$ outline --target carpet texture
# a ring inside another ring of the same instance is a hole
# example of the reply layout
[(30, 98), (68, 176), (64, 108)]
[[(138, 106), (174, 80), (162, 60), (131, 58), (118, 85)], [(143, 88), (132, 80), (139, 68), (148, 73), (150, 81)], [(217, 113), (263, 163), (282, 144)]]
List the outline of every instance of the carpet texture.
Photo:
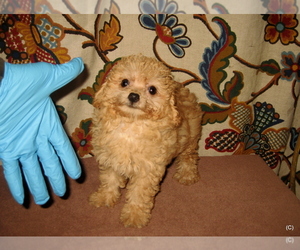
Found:
[[(32, 199), (28, 194), (25, 206), (18, 205), (13, 199), (10, 194), (2, 173), (0, 175), (0, 236), (7, 236), (300, 236), (300, 202), (295, 196), (281, 181), (259, 156), (241, 156), (203, 157), (199, 162), (200, 181), (192, 186), (184, 186), (172, 179), (175, 169), (171, 165), (161, 186), (161, 192), (157, 195), (155, 205), (149, 225), (142, 229), (126, 228), (118, 221), (124, 201), (124, 194), (114, 208), (96, 208), (88, 204), (88, 195), (98, 188), (98, 168), (94, 158), (82, 159), (83, 177), (80, 181), (68, 180), (69, 191), (67, 196), (63, 199), (52, 194), (52, 200), (47, 206), (43, 207), (34, 204)], [(127, 190), (122, 190), (123, 195)]]

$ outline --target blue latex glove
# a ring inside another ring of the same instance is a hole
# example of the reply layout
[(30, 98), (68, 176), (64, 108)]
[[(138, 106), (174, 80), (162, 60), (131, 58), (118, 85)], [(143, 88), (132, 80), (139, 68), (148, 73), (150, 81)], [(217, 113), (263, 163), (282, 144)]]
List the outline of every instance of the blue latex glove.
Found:
[(59, 196), (64, 196), (66, 189), (66, 184), (62, 169), (61, 163), (69, 176), (74, 179), (80, 178), (81, 170), (78, 159), (64, 130), (54, 104), (50, 98), (50, 94), (68, 83), (81, 73), (84, 67), (83, 62), (81, 58), (76, 58), (67, 63), (58, 65), (41, 62), (28, 64), (16, 64), (4, 63), (4, 76), (0, 84), (0, 159), (3, 163), (4, 175), (14, 199), (21, 204), (24, 202), (24, 192), (21, 169), (36, 204), (42, 205), (48, 201), (49, 196), (41, 168), (41, 164), (45, 174), (48, 178), (55, 194)]

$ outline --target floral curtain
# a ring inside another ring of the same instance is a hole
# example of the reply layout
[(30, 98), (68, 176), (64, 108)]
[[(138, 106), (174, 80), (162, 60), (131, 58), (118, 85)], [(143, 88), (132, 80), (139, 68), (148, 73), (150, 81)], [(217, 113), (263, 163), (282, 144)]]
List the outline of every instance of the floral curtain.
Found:
[(0, 13), (31, 14), (51, 13), (54, 14), (58, 13), (73, 14), (96, 14), (101, 13), (118, 14), (138, 14), (142, 13), (153, 14), (163, 13), (172, 14), (192, 14), (196, 13), (211, 14), (221, 13), (222, 14), (259, 14), (263, 13), (292, 14), (297, 14), (299, 10), (299, 5), (298, 0), (220, 0), (126, 0), (87, 0), (83, 1), (73, 0), (3, 0), (0, 9)]
[[(229, 15), (209, 14), (181, 14), (180, 5), (175, 5), (171, 14), (148, 14), (147, 8), (156, 8), (158, 13), (170, 7), (173, 1), (149, 1), (140, 1), (140, 14), (120, 14), (117, 2), (111, 1), (106, 15), (88, 14), (79, 15), (59, 14), (3, 14), (0, 18), (0, 57), (11, 63), (31, 63), (41, 61), (57, 64), (64, 63), (75, 57), (82, 57), (85, 63), (85, 72), (67, 86), (52, 95), (62, 120), (79, 157), (93, 156), (90, 128), (93, 109), (92, 104), (94, 95), (117, 60), (123, 56), (140, 53), (154, 57), (163, 62), (171, 69), (177, 81), (189, 88), (197, 95), (200, 105), (205, 113), (202, 123), (203, 129), (199, 152), (201, 156), (219, 156), (235, 154), (258, 154), (269, 168), (273, 170), (283, 182), (289, 185), (292, 157), (300, 131), (300, 106), (298, 99), (300, 90), (299, 15), (293, 14), (233, 14)], [(300, 199), (300, 167), (298, 162), (296, 177), (297, 194)], [(270, 1), (263, 1), (265, 6), (271, 13)], [(284, 1), (291, 3), (290, 7), (298, 8), (293, 1)], [(40, 1), (49, 6), (47, 1)], [(166, 5), (156, 5), (160, 2)], [(206, 1), (193, 1), (202, 3)]]

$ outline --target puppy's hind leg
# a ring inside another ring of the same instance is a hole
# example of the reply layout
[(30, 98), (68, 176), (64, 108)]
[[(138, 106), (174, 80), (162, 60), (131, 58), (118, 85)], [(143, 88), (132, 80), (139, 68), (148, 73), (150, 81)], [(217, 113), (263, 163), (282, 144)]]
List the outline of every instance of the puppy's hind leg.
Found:
[[(189, 126), (188, 132), (189, 130), (189, 139), (185, 144), (184, 142), (185, 147), (181, 153), (177, 157), (175, 161), (176, 168), (177, 170), (173, 177), (175, 179), (179, 181), (179, 183), (186, 185), (190, 185), (196, 183), (200, 178), (198, 171), (198, 163), (199, 159), (198, 150), (199, 146), (198, 143), (201, 136), (201, 121), (203, 113), (197, 104), (194, 109), (186, 107), (185, 112), (185, 116), (188, 121)], [(188, 134), (185, 135), (188, 136)]]
[(177, 170), (173, 177), (174, 179), (178, 180), (179, 183), (186, 185), (190, 185), (195, 183), (200, 180), (200, 176), (198, 172), (198, 162), (199, 158), (197, 150), (198, 146), (198, 143), (195, 139), (195, 141), (189, 145), (187, 149), (182, 152), (176, 159), (174, 163), (175, 166), (176, 164), (176, 170)]
[(121, 194), (120, 192), (120, 188), (124, 188), (126, 183), (126, 178), (116, 173), (113, 169), (109, 168), (104, 170), (100, 170), (100, 173), (99, 178), (101, 183), (97, 191), (93, 193), (89, 196), (89, 203), (97, 207), (104, 206), (113, 207), (116, 202), (119, 198)]

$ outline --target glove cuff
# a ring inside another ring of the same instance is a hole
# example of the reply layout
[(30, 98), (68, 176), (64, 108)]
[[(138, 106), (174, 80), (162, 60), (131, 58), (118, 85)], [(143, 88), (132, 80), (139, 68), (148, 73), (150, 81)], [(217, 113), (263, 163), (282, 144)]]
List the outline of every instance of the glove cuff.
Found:
[(3, 59), (1, 57), (0, 60), (0, 85), (1, 83), (1, 82), (4, 77), (4, 71), (5, 63)]

